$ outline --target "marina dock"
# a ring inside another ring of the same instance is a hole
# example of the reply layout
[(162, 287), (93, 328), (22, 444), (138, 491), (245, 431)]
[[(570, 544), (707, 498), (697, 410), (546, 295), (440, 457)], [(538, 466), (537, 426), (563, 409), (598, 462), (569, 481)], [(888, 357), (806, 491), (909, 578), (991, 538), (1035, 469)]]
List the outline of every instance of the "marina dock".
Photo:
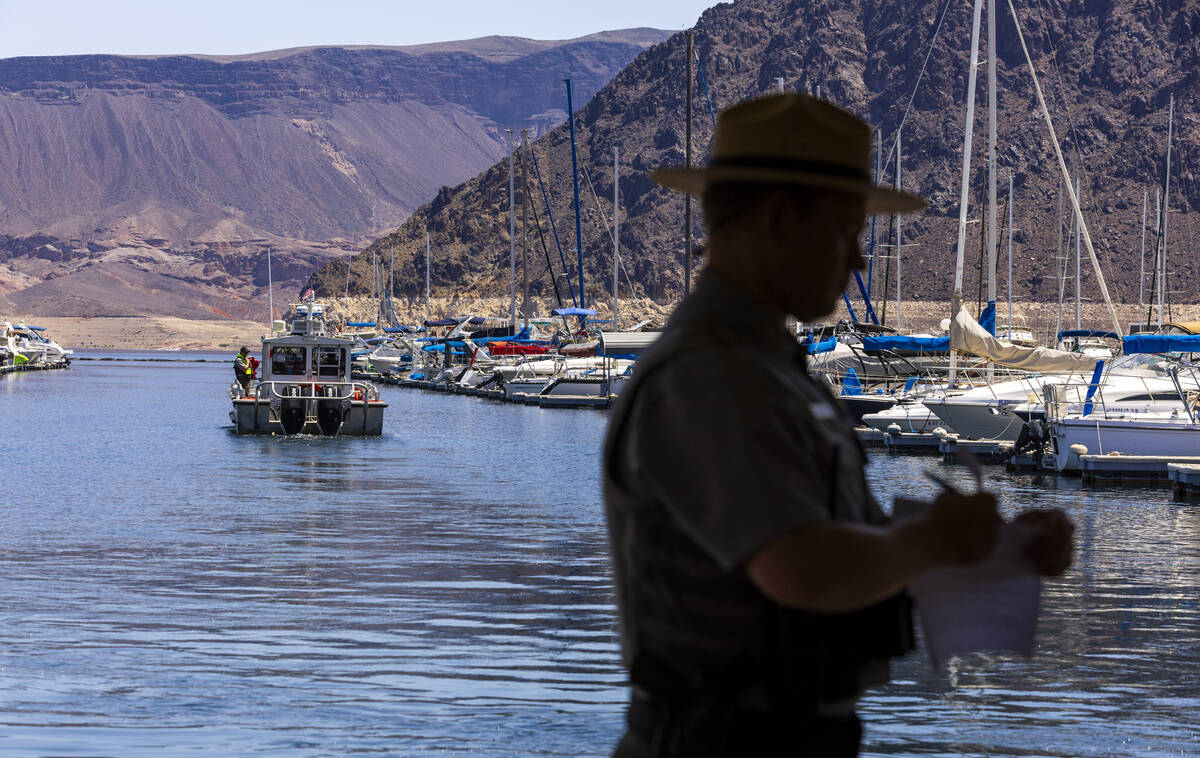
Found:
[(12, 373), (18, 373), (38, 371), (58, 370), (69, 368), (70, 364), (70, 360), (62, 360), (58, 361), (45, 363), (41, 362), (34, 363), (12, 364), (4, 364), (0, 365), (0, 375)]
[(427, 391), (476, 397), (515, 404), (536, 406), (544, 408), (605, 409), (610, 408), (618, 396), (614, 394), (584, 395), (540, 394), (521, 393), (508, 396), (503, 389), (490, 387), (467, 387), (450, 383), (408, 379), (401, 379), (369, 372), (363, 373), (356, 372), (355, 377), (390, 385)]

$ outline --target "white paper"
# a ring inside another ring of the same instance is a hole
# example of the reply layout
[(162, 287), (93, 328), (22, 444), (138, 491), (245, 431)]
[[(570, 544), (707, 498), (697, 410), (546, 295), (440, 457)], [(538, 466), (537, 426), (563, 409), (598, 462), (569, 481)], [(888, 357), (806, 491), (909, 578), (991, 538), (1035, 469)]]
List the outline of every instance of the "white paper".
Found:
[[(941, 568), (928, 572), (910, 586), (933, 664), (939, 666), (952, 656), (965, 653), (991, 651), (1012, 651), (1028, 657), (1033, 651), (1040, 597), (1041, 581), (1032, 562), (1021, 551), (1037, 533), (1036, 527), (1021, 523), (1007, 523), (1002, 528), (997, 547), (991, 556), (979, 564)], [(894, 516), (911, 515), (927, 508), (927, 503), (896, 498)]]

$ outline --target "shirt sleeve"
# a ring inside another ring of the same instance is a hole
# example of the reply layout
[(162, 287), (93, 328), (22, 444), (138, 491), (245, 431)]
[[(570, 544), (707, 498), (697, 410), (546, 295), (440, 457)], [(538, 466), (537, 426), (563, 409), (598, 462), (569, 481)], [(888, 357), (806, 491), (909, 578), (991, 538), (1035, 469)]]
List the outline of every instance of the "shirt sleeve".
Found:
[(751, 361), (730, 360), (730, 356), (701, 355), (680, 359), (648, 376), (634, 402), (623, 453), (629, 470), (651, 498), (663, 505), (684, 531), (725, 570), (733, 570), (766, 546), (798, 527), (830, 521), (831, 470), (837, 463), (808, 410), (804, 396), (789, 389), (776, 375)]

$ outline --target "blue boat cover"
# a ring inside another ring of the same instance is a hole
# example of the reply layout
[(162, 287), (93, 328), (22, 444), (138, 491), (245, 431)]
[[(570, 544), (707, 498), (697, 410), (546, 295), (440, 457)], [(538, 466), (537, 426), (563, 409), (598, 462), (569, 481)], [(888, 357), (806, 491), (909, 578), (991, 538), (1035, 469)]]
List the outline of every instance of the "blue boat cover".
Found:
[(399, 333), (405, 333), (410, 332), (415, 330), (411, 327), (407, 326), (403, 326), (399, 327), (383, 327), (383, 331), (390, 334)]
[(809, 337), (800, 344), (804, 345), (808, 354), (812, 355), (824, 353), (832, 351), (837, 345), (837, 338), (832, 336), (824, 340), (813, 343)]
[(461, 354), (465, 353), (465, 347), (464, 343), (452, 341), (452, 342), (425, 346), (421, 349), (426, 352), (446, 352), (448, 344), (452, 354)]
[(882, 335), (876, 336), (863, 337), (862, 341), (863, 349), (869, 352), (886, 350), (895, 351), (906, 351), (930, 353), (943, 352), (950, 352), (949, 337), (917, 337), (898, 335)]
[(551, 311), (551, 315), (564, 316), (594, 316), (598, 314), (595, 310), (575, 307), (565, 307), (563, 308), (558, 308)]
[(1123, 337), (1123, 350), (1126, 354), (1141, 353), (1200, 353), (1200, 335), (1137, 334)]
[(376, 322), (353, 322), (347, 321), (345, 326), (356, 327), (376, 327), (378, 326)]
[(1086, 416), (1090, 415), (1093, 409), (1093, 399), (1101, 380), (1105, 361), (1101, 360), (1096, 363), (1091, 382), (1089, 383), (1082, 415)]
[(845, 376), (842, 382), (840, 394), (844, 396), (853, 396), (862, 394), (862, 386), (853, 367), (849, 367)]
[(1093, 337), (1115, 339), (1120, 339), (1119, 335), (1110, 331), (1087, 329), (1072, 329), (1059, 331), (1056, 338), (1061, 341), (1064, 338)]
[(988, 331), (993, 337), (996, 336), (996, 306), (994, 302), (989, 302), (980, 315), (978, 322), (982, 327)]

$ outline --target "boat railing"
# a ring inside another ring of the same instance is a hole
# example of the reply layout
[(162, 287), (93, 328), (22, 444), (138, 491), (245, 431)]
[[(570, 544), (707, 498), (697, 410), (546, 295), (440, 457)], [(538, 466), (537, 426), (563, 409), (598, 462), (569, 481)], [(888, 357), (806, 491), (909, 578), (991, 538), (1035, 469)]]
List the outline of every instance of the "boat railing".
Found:
[[(1059, 382), (1046, 382), (1042, 388), (1042, 396), (1047, 420), (1054, 421), (1069, 417), (1118, 418), (1150, 410), (1150, 404), (1166, 404), (1176, 411), (1181, 406), (1194, 418), (1200, 391), (1200, 367), (1172, 367), (1168, 372), (1172, 389), (1164, 389), (1161, 377), (1148, 377), (1123, 374), (1120, 379), (1124, 385), (1119, 398), (1109, 400), (1105, 398), (1105, 388), (1110, 376), (1095, 384), (1085, 379)], [(1141, 392), (1130, 392), (1128, 385), (1131, 381), (1141, 386)]]
[(373, 384), (359, 381), (315, 381), (307, 382), (268, 380), (257, 383), (257, 391), (259, 398), (265, 394), (269, 398), (305, 398), (366, 401), (379, 401), (379, 390)]

